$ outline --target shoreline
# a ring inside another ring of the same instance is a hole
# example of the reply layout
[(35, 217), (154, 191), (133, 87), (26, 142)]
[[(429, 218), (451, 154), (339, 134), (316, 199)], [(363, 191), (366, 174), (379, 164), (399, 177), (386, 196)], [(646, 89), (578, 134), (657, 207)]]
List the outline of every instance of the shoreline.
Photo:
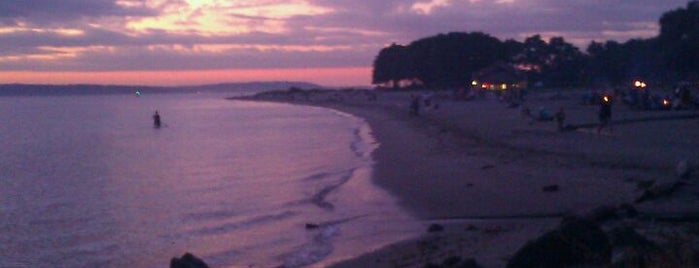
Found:
[[(398, 242), (381, 249), (334, 265), (334, 267), (417, 267), (442, 262), (449, 258), (470, 259), (485, 267), (503, 267), (518, 249), (528, 241), (555, 227), (563, 215), (584, 214), (598, 207), (632, 202), (639, 194), (636, 183), (669, 176), (676, 160), (667, 158), (663, 142), (640, 148), (632, 146), (645, 138), (632, 136), (639, 124), (617, 127), (607, 135), (594, 135), (584, 132), (562, 133), (555, 130), (555, 123), (527, 125), (516, 109), (508, 109), (496, 99), (466, 102), (449, 100), (447, 96), (434, 96), (440, 108), (423, 111), (422, 116), (412, 117), (408, 115), (409, 92), (383, 93), (375, 101), (369, 92), (344, 92), (289, 92), (252, 97), (234, 98), (242, 100), (269, 101), (330, 108), (362, 118), (370, 125), (373, 135), (380, 144), (373, 154), (375, 161), (372, 182), (395, 197), (401, 206), (421, 221), (440, 225), (444, 230), (437, 232), (425, 232), (416, 239)], [(527, 104), (565, 107), (571, 120), (586, 123), (594, 119), (594, 108), (571, 105), (571, 100), (559, 100), (535, 95)], [(679, 152), (673, 149), (669, 152), (696, 161), (697, 153), (689, 151)], [(556, 185), (557, 192), (542, 191), (542, 187)], [(678, 124), (678, 122), (646, 122), (642, 124)], [(658, 151), (654, 154), (638, 154), (639, 150)], [(632, 141), (622, 140), (621, 136), (632, 137)], [(677, 148), (686, 148), (692, 144), (681, 144)], [(687, 136), (698, 134), (690, 130)]]

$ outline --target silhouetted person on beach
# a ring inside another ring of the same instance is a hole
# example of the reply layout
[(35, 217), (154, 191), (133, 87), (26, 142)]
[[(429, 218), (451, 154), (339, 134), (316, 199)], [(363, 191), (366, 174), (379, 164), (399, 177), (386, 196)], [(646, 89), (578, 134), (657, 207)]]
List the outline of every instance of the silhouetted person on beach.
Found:
[(565, 116), (565, 112), (563, 108), (560, 108), (558, 112), (555, 115), (555, 119), (557, 123), (558, 129), (559, 131), (563, 131), (565, 126), (564, 127)]
[(417, 116), (419, 115), (420, 101), (420, 97), (416, 95), (411, 95), (411, 100), (410, 105), (409, 114), (413, 116)]
[(156, 110), (153, 116), (153, 123), (155, 128), (160, 128), (161, 126), (161, 119), (159, 114), (157, 110)]
[(608, 125), (611, 119), (612, 113), (611, 107), (612, 103), (611, 97), (607, 95), (603, 95), (600, 101), (600, 105), (599, 116), (600, 123), (596, 133), (600, 134), (602, 129)]

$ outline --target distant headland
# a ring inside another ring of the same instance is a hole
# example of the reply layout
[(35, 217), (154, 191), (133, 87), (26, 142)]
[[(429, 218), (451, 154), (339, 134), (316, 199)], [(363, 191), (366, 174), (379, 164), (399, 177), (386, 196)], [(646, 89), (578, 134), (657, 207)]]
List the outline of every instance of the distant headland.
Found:
[(323, 88), (323, 86), (307, 82), (291, 81), (256, 81), (254, 82), (245, 82), (227, 83), (184, 86), (151, 86), (117, 85), (79, 84), (56, 85), (50, 84), (0, 84), (0, 96), (71, 95), (117, 94), (133, 94), (137, 92), (144, 94), (153, 93), (185, 93), (208, 92), (236, 92), (234, 93), (247, 92), (254, 93), (254, 92), (293, 88), (309, 89), (314, 88)]

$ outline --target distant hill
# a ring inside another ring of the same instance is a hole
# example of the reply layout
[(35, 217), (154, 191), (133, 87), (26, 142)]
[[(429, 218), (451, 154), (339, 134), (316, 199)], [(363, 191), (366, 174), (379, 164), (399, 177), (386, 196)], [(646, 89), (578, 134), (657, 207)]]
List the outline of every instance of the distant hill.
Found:
[(143, 93), (180, 93), (213, 92), (248, 93), (252, 93), (264, 91), (287, 89), (293, 87), (305, 89), (320, 88), (324, 87), (312, 83), (287, 81), (273, 81), (271, 82), (252, 82), (230, 83), (188, 86), (159, 87), (153, 86), (136, 86), (114, 85), (97, 85), (87, 84), (65, 85), (18, 84), (0, 84), (0, 96), (22, 96), (45, 95), (82, 95), (105, 94), (133, 94), (137, 91)]

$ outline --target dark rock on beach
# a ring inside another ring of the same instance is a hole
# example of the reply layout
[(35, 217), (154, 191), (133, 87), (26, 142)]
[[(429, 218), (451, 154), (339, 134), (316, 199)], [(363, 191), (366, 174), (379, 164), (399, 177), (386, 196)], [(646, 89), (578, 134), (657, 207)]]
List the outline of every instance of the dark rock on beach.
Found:
[(594, 209), (588, 214), (584, 217), (587, 219), (595, 222), (601, 224), (611, 220), (623, 219), (632, 218), (638, 216), (638, 211), (633, 205), (626, 203), (616, 206), (601, 206)]
[(475, 259), (471, 258), (465, 259), (459, 256), (452, 256), (447, 258), (440, 264), (428, 263), (422, 267), (429, 268), (479, 268), (483, 267), (477, 263)]
[(307, 223), (306, 222), (305, 227), (307, 230), (311, 230), (320, 228), (320, 225), (318, 224), (311, 223)]
[(190, 253), (186, 253), (180, 258), (172, 258), (170, 264), (170, 268), (209, 268), (209, 266), (202, 260)]
[(577, 217), (572, 217), (564, 219), (558, 228), (545, 234), (538, 238), (525, 244), (522, 248), (515, 253), (514, 257), (509, 260), (506, 266), (512, 268), (519, 267), (560, 267), (583, 266), (603, 266), (611, 263), (611, 258), (612, 248), (608, 238), (599, 225), (589, 220)]
[(683, 180), (674, 180), (672, 181), (655, 184), (644, 192), (640, 197), (635, 200), (635, 203), (640, 203), (661, 198), (670, 196), (677, 190), (686, 184)]
[(630, 227), (625, 226), (615, 228), (610, 231), (610, 238), (618, 252), (615, 257), (613, 267), (678, 267), (683, 266), (678, 264), (672, 264), (673, 260), (666, 257), (661, 247), (647, 239)]
[(557, 185), (547, 185), (549, 186), (544, 186), (542, 189), (542, 191), (547, 192), (555, 192), (560, 190), (560, 187)]
[(442, 225), (438, 224), (431, 224), (428, 229), (428, 231), (429, 233), (440, 232), (444, 230), (444, 227)]
[(592, 211), (586, 218), (590, 220), (595, 222), (600, 223), (613, 219), (617, 218), (619, 209), (617, 207), (613, 206), (601, 206), (592, 210)]

